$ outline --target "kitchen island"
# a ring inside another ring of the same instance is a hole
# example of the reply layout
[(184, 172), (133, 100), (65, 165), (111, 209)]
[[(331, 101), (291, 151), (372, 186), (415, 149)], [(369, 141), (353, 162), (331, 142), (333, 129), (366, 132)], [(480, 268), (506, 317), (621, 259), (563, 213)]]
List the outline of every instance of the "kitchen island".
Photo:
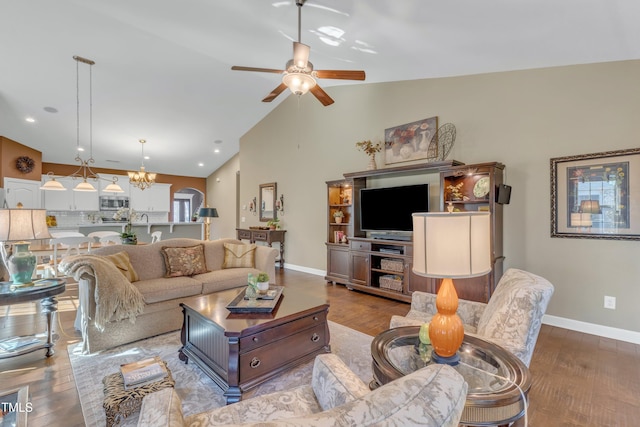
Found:
[[(167, 222), (153, 223), (137, 222), (132, 224), (132, 231), (136, 234), (138, 241), (147, 243), (151, 242), (151, 233), (158, 231), (162, 231), (162, 240), (177, 238), (188, 238), (204, 240), (204, 223), (198, 222), (171, 223)], [(114, 231), (119, 233), (123, 232), (127, 223), (125, 222), (104, 222), (102, 223), (79, 225), (78, 228), (79, 232), (85, 235), (97, 231)]]

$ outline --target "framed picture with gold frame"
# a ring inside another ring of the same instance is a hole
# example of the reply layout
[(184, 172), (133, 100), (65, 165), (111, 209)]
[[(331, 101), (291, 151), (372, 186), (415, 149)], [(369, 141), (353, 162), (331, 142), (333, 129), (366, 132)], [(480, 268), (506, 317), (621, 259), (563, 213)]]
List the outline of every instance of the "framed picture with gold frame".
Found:
[(555, 158), (550, 159), (551, 177), (551, 237), (585, 238), (623, 240), (640, 240), (640, 174), (640, 148), (628, 149)]

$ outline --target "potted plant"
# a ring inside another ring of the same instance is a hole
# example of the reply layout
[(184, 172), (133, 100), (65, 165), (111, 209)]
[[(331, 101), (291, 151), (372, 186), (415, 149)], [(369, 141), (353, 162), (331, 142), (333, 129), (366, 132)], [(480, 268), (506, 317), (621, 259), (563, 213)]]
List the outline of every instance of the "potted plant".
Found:
[(113, 219), (117, 220), (121, 220), (126, 219), (127, 223), (124, 228), (123, 232), (120, 235), (123, 244), (133, 245), (137, 244), (137, 238), (136, 234), (132, 230), (132, 221), (136, 220), (138, 216), (137, 212), (131, 208), (121, 208), (113, 215)]
[(338, 210), (333, 213), (333, 215), (335, 223), (342, 223), (343, 218), (344, 216), (344, 212), (340, 210)]
[(268, 274), (264, 272), (260, 272), (257, 276), (257, 289), (259, 293), (263, 294), (267, 292), (269, 288), (269, 278)]
[(277, 219), (272, 219), (267, 222), (267, 226), (271, 229), (273, 230), (278, 229), (280, 228), (279, 221), (281, 220)]
[(446, 187), (449, 193), (450, 200), (458, 201), (459, 200), (463, 200), (463, 195), (461, 190), (464, 183), (463, 182), (459, 182), (459, 183), (455, 185), (451, 184)]
[(380, 142), (376, 143), (378, 144), (374, 144), (369, 140), (361, 141), (356, 143), (357, 149), (363, 151), (370, 157), (370, 161), (367, 170), (374, 170), (377, 168), (375, 158), (376, 153), (381, 151), (384, 145)]

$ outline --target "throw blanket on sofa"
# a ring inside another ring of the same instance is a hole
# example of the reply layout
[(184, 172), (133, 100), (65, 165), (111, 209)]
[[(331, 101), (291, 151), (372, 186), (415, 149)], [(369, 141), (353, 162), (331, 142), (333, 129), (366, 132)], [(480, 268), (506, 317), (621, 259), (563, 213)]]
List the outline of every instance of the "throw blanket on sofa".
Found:
[(96, 327), (102, 332), (106, 324), (111, 320), (116, 321), (128, 318), (134, 324), (136, 316), (142, 313), (145, 303), (142, 295), (136, 287), (131, 284), (111, 261), (99, 256), (86, 254), (66, 257), (62, 260), (60, 267), (63, 272), (78, 281), (84, 273), (95, 277), (95, 292), (96, 312), (93, 320)]

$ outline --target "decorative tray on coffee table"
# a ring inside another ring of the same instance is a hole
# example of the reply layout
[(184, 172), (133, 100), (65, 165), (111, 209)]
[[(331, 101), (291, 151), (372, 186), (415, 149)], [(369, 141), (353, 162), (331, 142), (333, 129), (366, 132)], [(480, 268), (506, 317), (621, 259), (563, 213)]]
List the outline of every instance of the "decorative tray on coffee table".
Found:
[(280, 286), (270, 286), (269, 290), (264, 294), (259, 294), (256, 300), (252, 301), (245, 297), (246, 289), (242, 290), (226, 307), (231, 313), (269, 313), (275, 308), (281, 298), (284, 287)]

